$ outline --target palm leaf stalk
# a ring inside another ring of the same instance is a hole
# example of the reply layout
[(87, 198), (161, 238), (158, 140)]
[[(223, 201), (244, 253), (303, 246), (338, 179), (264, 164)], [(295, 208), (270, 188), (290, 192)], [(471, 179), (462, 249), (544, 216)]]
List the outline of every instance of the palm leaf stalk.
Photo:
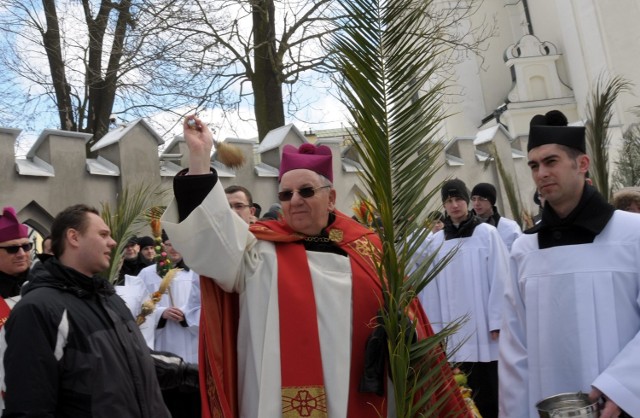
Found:
[(596, 84), (587, 104), (587, 113), (586, 136), (588, 152), (592, 160), (590, 175), (595, 186), (605, 198), (610, 199), (612, 191), (609, 182), (609, 155), (608, 150), (610, 143), (610, 136), (608, 130), (612, 119), (614, 102), (621, 93), (630, 90), (632, 84), (618, 75), (608, 80), (603, 73), (597, 79)]
[(112, 282), (116, 280), (122, 263), (122, 253), (128, 238), (141, 232), (143, 228), (148, 222), (148, 213), (150, 209), (156, 206), (166, 192), (166, 190), (161, 190), (158, 186), (142, 183), (124, 189), (117, 197), (115, 209), (107, 202), (101, 203), (101, 216), (111, 231), (112, 238), (117, 242), (117, 246), (111, 251), (111, 263), (109, 268), (106, 273), (106, 278)]
[(337, 82), (342, 100), (348, 109), (355, 131), (352, 140), (360, 156), (364, 189), (381, 222), (375, 224), (382, 241), (382, 252), (379, 256), (378, 273), (383, 290), (383, 297), (380, 321), (388, 336), (389, 366), (396, 403), (396, 417), (443, 416), (445, 397), (438, 397), (453, 379), (443, 377), (442, 371), (449, 367), (444, 356), (438, 356), (446, 339), (460, 324), (452, 324), (436, 335), (417, 341), (415, 324), (407, 313), (416, 296), (448, 261), (451, 256), (434, 266), (431, 256), (416, 265), (416, 257), (429, 231), (418, 226), (424, 210), (439, 188), (426, 192), (428, 184), (440, 167), (435, 160), (441, 147), (436, 135), (444, 116), (440, 104), (445, 84), (435, 77), (439, 57), (443, 50), (441, 28), (428, 17), (432, 1), (393, 0), (381, 2), (373, 0), (338, 0), (339, 4), (351, 18), (338, 22), (342, 29), (332, 41), (334, 62), (340, 73)]
[(509, 172), (507, 171), (497, 150), (495, 144), (492, 144), (491, 155), (493, 160), (495, 161), (498, 174), (502, 182), (514, 220), (521, 226), (523, 225), (523, 217), (531, 218), (530, 214), (523, 212), (521, 202), (522, 200), (513, 178)]

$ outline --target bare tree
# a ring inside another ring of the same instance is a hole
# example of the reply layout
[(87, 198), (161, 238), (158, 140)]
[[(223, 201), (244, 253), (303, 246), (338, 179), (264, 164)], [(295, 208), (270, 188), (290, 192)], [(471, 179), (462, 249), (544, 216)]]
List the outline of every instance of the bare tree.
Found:
[[(331, 23), (337, 16), (331, 0), (250, 0), (197, 0), (187, 2), (182, 6), (175, 9), (177, 13), (187, 13), (191, 17), (186, 25), (173, 29), (198, 38), (199, 42), (190, 44), (191, 52), (203, 57), (202, 65), (210, 69), (210, 80), (216, 87), (202, 95), (200, 106), (210, 106), (208, 95), (234, 91), (234, 97), (226, 96), (228, 105), (238, 107), (243, 103), (253, 106), (260, 140), (271, 130), (284, 125), (286, 113), (291, 114), (297, 112), (296, 86), (303, 86), (312, 74), (325, 74), (330, 71), (324, 43), (328, 35), (338, 28)], [(207, 53), (212, 46), (216, 46), (220, 55), (214, 56)]]
[(123, 0), (118, 2), (106, 0), (99, 1), (43, 0), (39, 4), (32, 1), (6, 0), (0, 8), (0, 31), (2, 35), (0, 66), (0, 82), (8, 91), (0, 99), (0, 103), (6, 108), (21, 110), (0, 114), (3, 123), (25, 126), (24, 118), (33, 123), (48, 113), (56, 112), (60, 129), (94, 133), (93, 141), (102, 137), (108, 130), (111, 114), (115, 112), (135, 116), (144, 115), (157, 109), (166, 109), (192, 104), (195, 96), (189, 87), (196, 83), (206, 83), (203, 66), (192, 66), (187, 71), (182, 68), (185, 62), (193, 63), (193, 57), (187, 55), (184, 46), (190, 42), (187, 34), (165, 31), (184, 15), (172, 15), (172, 0), (147, 1)]
[[(0, 34), (4, 35), (4, 42), (0, 42), (0, 86), (30, 86), (26, 89), (10, 88), (9, 94), (0, 96), (0, 107), (20, 109), (21, 113), (0, 111), (0, 123), (12, 126), (27, 126), (42, 118), (43, 114), (55, 112), (61, 129), (94, 133), (93, 142), (107, 133), (111, 113), (122, 114), (128, 117), (149, 116), (152, 112), (169, 111), (179, 116), (205, 108), (218, 108), (238, 111), (247, 105), (253, 107), (260, 140), (271, 130), (284, 125), (286, 115), (294, 114), (307, 103), (298, 94), (300, 88), (309, 86), (319, 79), (331, 84), (329, 75), (334, 72), (325, 47), (328, 36), (341, 29), (336, 23), (346, 16), (335, 0), (43, 0), (41, 6), (32, 1), (6, 0), (0, 8)], [(478, 2), (458, 2), (433, 14), (432, 21), (447, 21), (447, 25), (456, 36), (443, 37), (442, 43), (455, 43), (448, 53), (458, 54), (462, 51), (475, 51), (492, 32), (473, 33), (477, 28), (466, 27), (459, 23), (476, 11)], [(451, 19), (453, 9), (459, 20)], [(315, 96), (327, 95), (325, 90)]]

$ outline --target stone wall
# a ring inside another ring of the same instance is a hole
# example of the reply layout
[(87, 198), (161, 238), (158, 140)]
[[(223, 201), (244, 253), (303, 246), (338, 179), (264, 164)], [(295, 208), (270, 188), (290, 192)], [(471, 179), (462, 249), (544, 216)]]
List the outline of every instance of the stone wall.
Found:
[[(132, 190), (142, 183), (163, 189), (170, 189), (173, 177), (180, 169), (188, 164), (188, 151), (182, 137), (175, 137), (159, 155), (158, 149), (165, 142), (145, 121), (140, 120), (113, 130), (91, 148), (91, 157), (87, 156), (85, 144), (90, 135), (56, 130), (44, 130), (24, 158), (17, 159), (14, 152), (15, 142), (20, 130), (0, 128), (0, 163), (3, 168), (0, 172), (0, 207), (10, 205), (16, 208), (20, 219), (44, 236), (48, 234), (53, 218), (59, 211), (72, 204), (85, 203), (100, 208), (104, 202), (114, 207), (119, 193), (128, 188)], [(212, 162), (224, 186), (239, 184), (251, 190), (255, 201), (266, 211), (277, 199), (277, 177), (282, 147), (287, 144), (299, 145), (311, 141), (329, 146), (334, 154), (334, 183), (337, 190), (337, 208), (352, 215), (351, 206), (363, 189), (358, 178), (359, 164), (344, 132), (335, 131), (316, 134), (308, 138), (291, 124), (270, 132), (261, 145), (252, 140), (226, 139), (244, 152), (247, 163), (237, 171), (221, 164), (213, 153)], [(504, 128), (496, 127), (479, 133), (478, 138), (453, 138), (444, 146), (436, 164), (442, 165), (436, 180), (454, 177), (462, 178), (471, 189), (478, 182), (494, 183), (502, 193), (501, 183), (493, 164), (486, 165), (488, 143), (495, 143), (508, 167), (522, 185), (522, 193), (525, 201), (534, 192), (518, 139), (514, 140)], [(424, 210), (442, 209), (437, 193), (432, 206)], [(510, 209), (503, 207), (504, 199), (498, 198), (498, 208), (508, 215)], [(167, 204), (171, 196), (169, 192), (159, 204)]]

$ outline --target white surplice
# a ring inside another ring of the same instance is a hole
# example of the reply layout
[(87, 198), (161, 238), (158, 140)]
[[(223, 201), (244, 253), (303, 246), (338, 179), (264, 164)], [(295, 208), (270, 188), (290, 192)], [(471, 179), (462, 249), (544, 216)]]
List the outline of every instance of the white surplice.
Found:
[(501, 328), (504, 297), (504, 284), (509, 275), (507, 250), (495, 227), (483, 222), (474, 228), (473, 234), (469, 237), (445, 240), (444, 230), (437, 232), (432, 239), (425, 243), (423, 251), (427, 254), (437, 251), (435, 262), (439, 261), (453, 250), (458, 249), (452, 259), (431, 283), (420, 293), (419, 298), (435, 331), (438, 332), (446, 325), (467, 316), (468, 320), (462, 325), (459, 331), (448, 339), (447, 352), (454, 353), (448, 357), (452, 362), (490, 362), (498, 359), (498, 342), (491, 339), (490, 332)]
[[(199, 276), (191, 270), (180, 270), (172, 280), (168, 293), (164, 294), (158, 303), (153, 318), (155, 322), (155, 342), (154, 349), (160, 351), (167, 351), (179, 355), (185, 361), (191, 363), (198, 363), (198, 353), (199, 321), (188, 323), (186, 327), (174, 320), (166, 320), (163, 327), (158, 328), (163, 313), (169, 306), (178, 307), (184, 314), (188, 309), (188, 304), (193, 282), (199, 280)], [(137, 277), (145, 284), (149, 294), (158, 291), (161, 279), (156, 270), (155, 264), (143, 269)]]
[[(135, 276), (125, 275), (124, 285), (114, 286), (117, 294), (122, 298), (134, 317), (135, 319), (139, 315), (142, 307), (142, 303), (150, 298), (150, 294), (147, 289), (144, 283)], [(155, 317), (158, 311), (154, 311), (146, 317), (145, 321), (139, 325), (140, 330), (149, 348), (154, 350), (155, 342), (155, 328), (157, 321)]]
[(539, 400), (560, 393), (581, 391), (587, 393), (595, 386), (632, 416), (640, 418), (640, 215), (620, 211), (616, 211), (602, 232), (589, 244), (561, 246), (539, 250), (536, 234), (524, 235), (515, 242), (511, 254), (512, 277), (506, 287), (505, 321), (500, 338), (499, 378), (500, 386), (500, 413), (502, 418), (538, 418), (535, 405)]
[(509, 253), (510, 252), (513, 244), (518, 237), (522, 235), (522, 231), (518, 223), (511, 219), (507, 218), (501, 216), (498, 223), (496, 227)]

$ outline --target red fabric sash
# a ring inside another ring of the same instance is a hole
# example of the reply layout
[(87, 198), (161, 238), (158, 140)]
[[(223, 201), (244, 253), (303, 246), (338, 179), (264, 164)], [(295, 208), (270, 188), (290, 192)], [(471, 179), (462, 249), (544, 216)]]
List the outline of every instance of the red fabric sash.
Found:
[(202, 418), (235, 418), (239, 416), (238, 410), (237, 375), (237, 336), (239, 312), (238, 294), (225, 292), (210, 278), (201, 275), (200, 279), (201, 293), (201, 312), (199, 332), (199, 342), (200, 386), (202, 409)]
[(276, 249), (278, 264), (278, 291), (282, 399), (282, 414), (283, 418), (312, 417), (327, 418), (326, 394), (324, 385), (316, 306), (313, 285), (304, 246), (297, 243), (278, 243)]
[(0, 329), (3, 327), (6, 322), (11, 311), (11, 309), (7, 303), (4, 298), (0, 298)]

